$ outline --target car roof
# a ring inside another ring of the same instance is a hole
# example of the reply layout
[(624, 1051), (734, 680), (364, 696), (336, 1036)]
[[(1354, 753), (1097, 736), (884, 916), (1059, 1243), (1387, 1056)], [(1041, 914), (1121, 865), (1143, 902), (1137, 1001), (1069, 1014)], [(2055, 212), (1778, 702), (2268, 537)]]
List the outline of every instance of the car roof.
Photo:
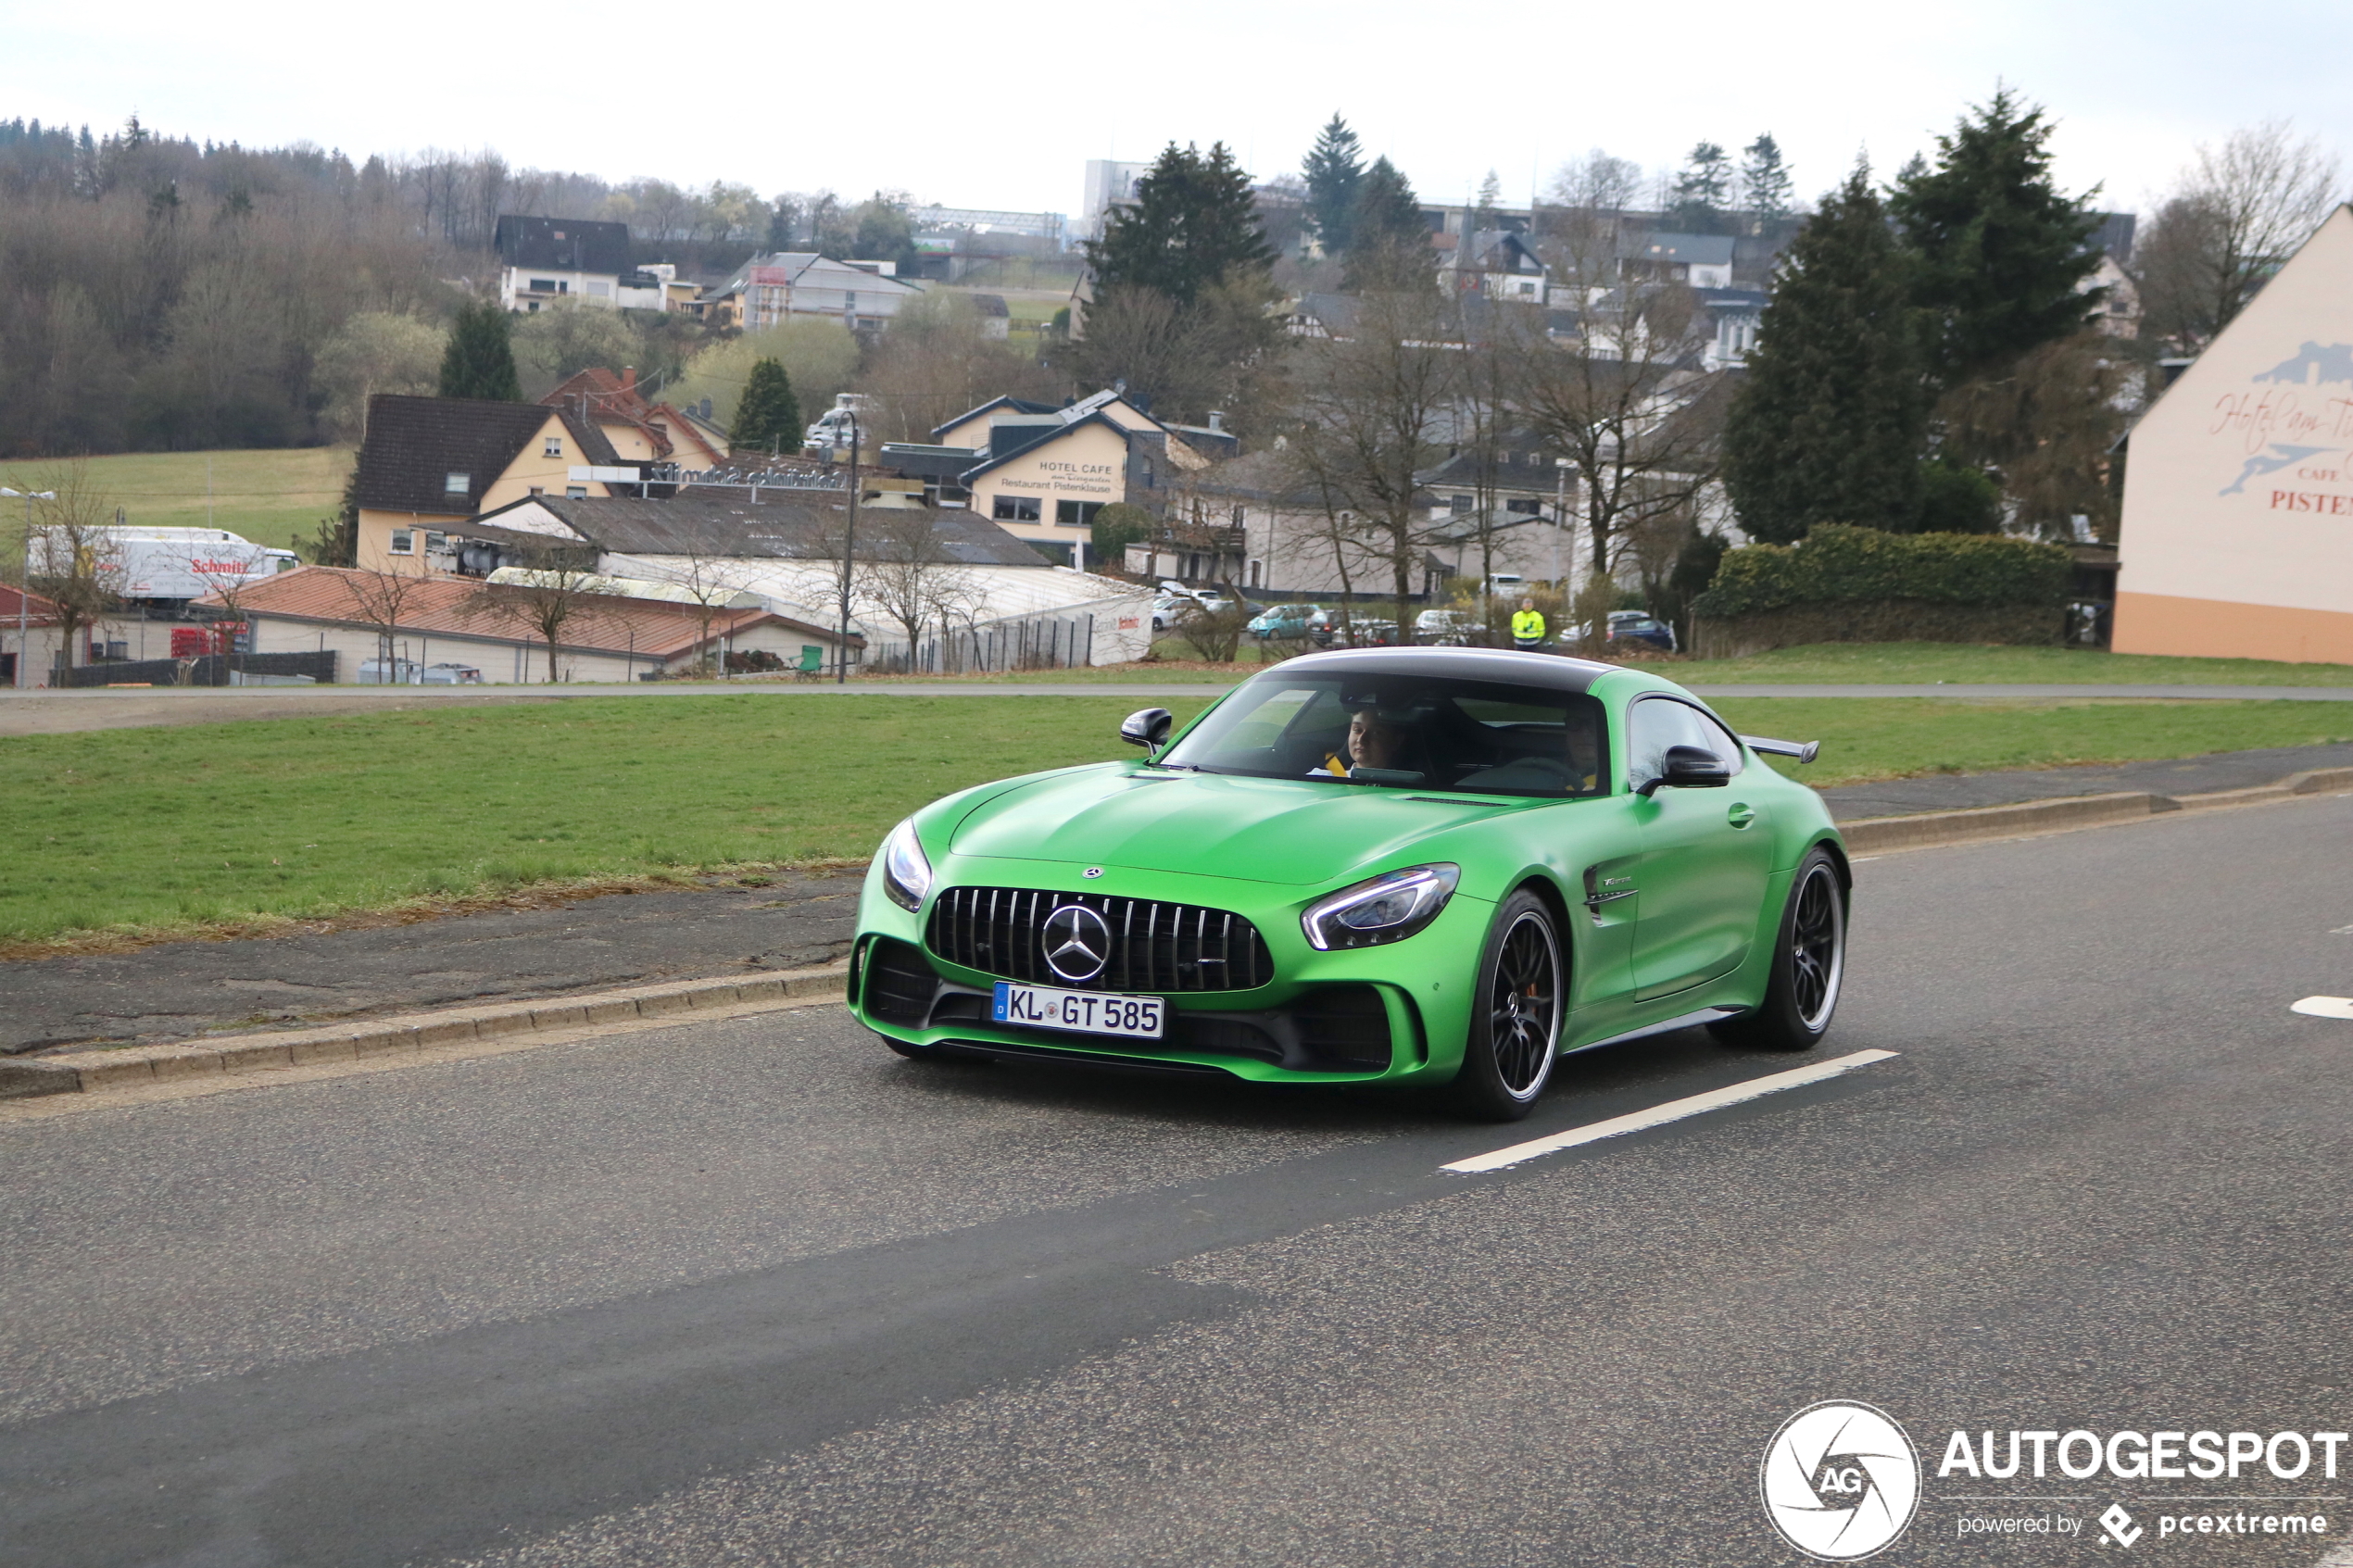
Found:
[(1583, 694), (1601, 677), (1618, 672), (1617, 666), (1567, 657), (1504, 650), (1439, 648), (1338, 649), (1292, 659), (1252, 679), (1284, 678), (1300, 674), (1406, 675), (1541, 686)]

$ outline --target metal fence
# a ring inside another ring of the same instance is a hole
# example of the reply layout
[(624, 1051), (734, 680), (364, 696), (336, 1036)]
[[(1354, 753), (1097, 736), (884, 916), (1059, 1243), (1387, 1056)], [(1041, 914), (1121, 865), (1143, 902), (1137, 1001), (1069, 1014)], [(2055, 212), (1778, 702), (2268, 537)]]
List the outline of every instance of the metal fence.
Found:
[(864, 659), (854, 669), (865, 674), (952, 674), (1081, 668), (1091, 662), (1093, 617), (1036, 619), (996, 623), (963, 630), (912, 645), (905, 642), (871, 644)]
[(106, 661), (51, 672), (52, 684), (69, 687), (98, 687), (113, 684), (145, 684), (161, 686), (224, 686), (239, 684), (233, 676), (250, 676), (258, 679), (304, 677), (321, 684), (333, 683), (337, 655), (332, 650), (284, 653), (211, 655), (181, 659)]

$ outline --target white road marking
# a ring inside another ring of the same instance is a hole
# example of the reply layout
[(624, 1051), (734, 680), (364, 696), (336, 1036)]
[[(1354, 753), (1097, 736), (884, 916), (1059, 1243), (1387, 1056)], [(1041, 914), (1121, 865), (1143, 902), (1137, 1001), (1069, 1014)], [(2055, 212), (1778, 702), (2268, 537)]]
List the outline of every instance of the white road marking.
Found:
[(2348, 925), (2336, 928), (2333, 928), (2329, 934), (2343, 935), (2353, 935), (2353, 925)]
[(2316, 996), (2303, 998), (2292, 1004), (2291, 1011), (2311, 1016), (2334, 1019), (2353, 1020), (2353, 998)]
[(1860, 1067), (1895, 1057), (1898, 1053), (1881, 1049), (1869, 1049), (1804, 1067), (1761, 1077), (1449, 1163), (1441, 1169), (1457, 1173), (1477, 1173), (1497, 1170), (1557, 1151), (1627, 1134), (1838, 1076)]

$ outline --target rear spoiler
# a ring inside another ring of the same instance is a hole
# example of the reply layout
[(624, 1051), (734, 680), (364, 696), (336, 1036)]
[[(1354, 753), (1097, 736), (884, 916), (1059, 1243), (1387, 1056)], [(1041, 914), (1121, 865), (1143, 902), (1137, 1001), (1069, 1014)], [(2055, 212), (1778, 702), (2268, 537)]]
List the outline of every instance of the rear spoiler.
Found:
[(1792, 758), (1801, 764), (1809, 764), (1818, 758), (1820, 742), (1795, 742), (1743, 734), (1742, 741), (1758, 754)]

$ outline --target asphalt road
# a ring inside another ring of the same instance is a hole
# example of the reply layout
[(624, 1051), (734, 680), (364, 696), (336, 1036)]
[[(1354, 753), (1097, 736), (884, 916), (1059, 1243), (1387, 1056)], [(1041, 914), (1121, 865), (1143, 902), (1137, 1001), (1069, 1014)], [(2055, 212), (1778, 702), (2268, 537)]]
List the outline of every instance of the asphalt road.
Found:
[[(2346, 1333), (2353, 1022), (2290, 1013), (2300, 996), (2353, 994), (2353, 798), (2327, 797), (2042, 838), (1890, 856), (1860, 865), (1849, 995), (1822, 1056), (1895, 1051), (1839, 1078), (1476, 1176), (1441, 1173), (1449, 1160), (1791, 1068), (1689, 1035), (1574, 1058), (1529, 1123), (1475, 1128), (1364, 1095), (1267, 1091), (1048, 1069), (905, 1064), (826, 1008), (387, 1073), (0, 1124), (0, 1562), (35, 1564), (1794, 1564), (1757, 1501), (1757, 1461), (1783, 1419), (1818, 1399), (1865, 1399), (1895, 1416), (1924, 1453), (1919, 1515), (1882, 1563), (2064, 1562), (2093, 1552), (2110, 1502), (2136, 1516), (2135, 1560), (2309, 1565), (2353, 1526), (2353, 1476), (2275, 1480), (2258, 1463), (2233, 1484), (1938, 1476), (1951, 1430), (2353, 1430), (2353, 1339)], [(2288, 1512), (2269, 1499), (2329, 1520), (2323, 1537), (2160, 1537), (2161, 1511)], [(1959, 1537), (1974, 1514), (2077, 1520), (2084, 1536)]]

